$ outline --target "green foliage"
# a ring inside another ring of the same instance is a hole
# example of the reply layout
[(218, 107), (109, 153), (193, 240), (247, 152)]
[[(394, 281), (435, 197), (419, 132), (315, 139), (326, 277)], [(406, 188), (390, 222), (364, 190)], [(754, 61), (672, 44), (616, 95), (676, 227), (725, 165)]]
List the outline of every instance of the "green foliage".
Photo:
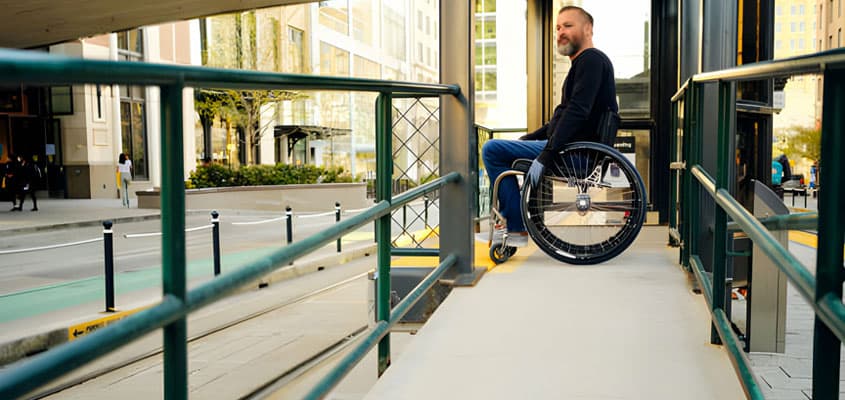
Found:
[(352, 177), (341, 168), (327, 168), (310, 165), (300, 166), (294, 166), (286, 164), (266, 165), (250, 165), (233, 170), (219, 164), (212, 164), (208, 166), (199, 166), (196, 170), (191, 172), (189, 181), (185, 183), (187, 188), (197, 188), (237, 186), (278, 185), (352, 182)]
[(785, 154), (792, 159), (804, 158), (812, 160), (819, 160), (821, 149), (821, 133), (820, 129), (808, 127), (796, 126), (779, 131), (776, 142), (773, 146), (775, 150), (774, 154)]

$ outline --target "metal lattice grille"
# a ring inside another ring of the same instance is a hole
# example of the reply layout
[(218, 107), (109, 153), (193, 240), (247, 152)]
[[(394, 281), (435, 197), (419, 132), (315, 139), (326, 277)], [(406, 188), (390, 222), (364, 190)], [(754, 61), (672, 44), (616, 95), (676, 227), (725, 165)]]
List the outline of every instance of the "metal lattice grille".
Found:
[[(393, 196), (440, 177), (439, 159), (440, 155), (439, 124), (439, 98), (416, 98), (414, 99), (397, 99), (393, 101), (393, 148), (392, 154), (394, 162), (393, 177)], [(416, 248), (423, 248), (425, 240), (438, 236), (439, 229), (439, 190), (431, 193), (423, 200), (412, 203), (392, 213), (393, 229), (393, 247)]]

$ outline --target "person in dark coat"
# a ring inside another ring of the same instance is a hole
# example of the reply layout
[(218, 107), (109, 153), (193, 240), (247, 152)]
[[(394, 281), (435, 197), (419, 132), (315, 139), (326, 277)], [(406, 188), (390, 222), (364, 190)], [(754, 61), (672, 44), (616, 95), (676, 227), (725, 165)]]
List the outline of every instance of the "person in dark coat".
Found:
[(11, 211), (18, 211), (18, 208), (16, 207), (18, 190), (15, 175), (17, 174), (18, 166), (18, 157), (10, 154), (8, 162), (3, 165), (3, 180), (4, 190), (11, 195), (12, 203), (12, 207)]
[(19, 162), (18, 172), (16, 176), (18, 191), (18, 196), (19, 204), (16, 210), (21, 211), (27, 194), (29, 194), (33, 203), (33, 207), (30, 211), (38, 211), (36, 195), (35, 194), (35, 185), (40, 181), (41, 175), (39, 167), (32, 161), (18, 156)]

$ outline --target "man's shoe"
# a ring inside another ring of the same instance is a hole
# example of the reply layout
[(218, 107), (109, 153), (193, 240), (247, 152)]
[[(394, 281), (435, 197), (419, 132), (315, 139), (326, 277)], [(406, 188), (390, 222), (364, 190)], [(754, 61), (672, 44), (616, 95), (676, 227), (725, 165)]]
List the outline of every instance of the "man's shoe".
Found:
[(38, 211), (38, 208), (36, 207), (34, 208), (32, 208), (31, 211)]
[(10, 210), (13, 211), (22, 211), (22, 208), (20, 207), (14, 207)]

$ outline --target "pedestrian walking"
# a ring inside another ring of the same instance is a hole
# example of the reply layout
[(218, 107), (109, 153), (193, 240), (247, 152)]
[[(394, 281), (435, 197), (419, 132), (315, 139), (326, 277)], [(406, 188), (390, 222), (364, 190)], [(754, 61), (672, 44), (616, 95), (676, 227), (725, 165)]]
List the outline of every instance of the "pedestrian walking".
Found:
[(132, 163), (127, 154), (123, 153), (120, 153), (117, 167), (117, 171), (120, 176), (120, 180), (122, 188), (121, 195), (123, 206), (130, 208), (129, 197), (129, 192), (128, 188), (132, 178)]
[(9, 154), (9, 160), (3, 165), (3, 178), (2, 187), (5, 192), (11, 197), (12, 205), (11, 211), (18, 211), (17, 204), (17, 198), (18, 190), (15, 178), (18, 168), (18, 160), (17, 156)]
[(34, 161), (18, 156), (19, 163), (17, 173), (15, 177), (18, 189), (18, 196), (19, 204), (17, 208), (18, 211), (22, 211), (26, 195), (29, 194), (33, 204), (31, 211), (38, 211), (36, 194), (35, 193), (36, 185), (40, 182), (42, 174), (40, 169)]

